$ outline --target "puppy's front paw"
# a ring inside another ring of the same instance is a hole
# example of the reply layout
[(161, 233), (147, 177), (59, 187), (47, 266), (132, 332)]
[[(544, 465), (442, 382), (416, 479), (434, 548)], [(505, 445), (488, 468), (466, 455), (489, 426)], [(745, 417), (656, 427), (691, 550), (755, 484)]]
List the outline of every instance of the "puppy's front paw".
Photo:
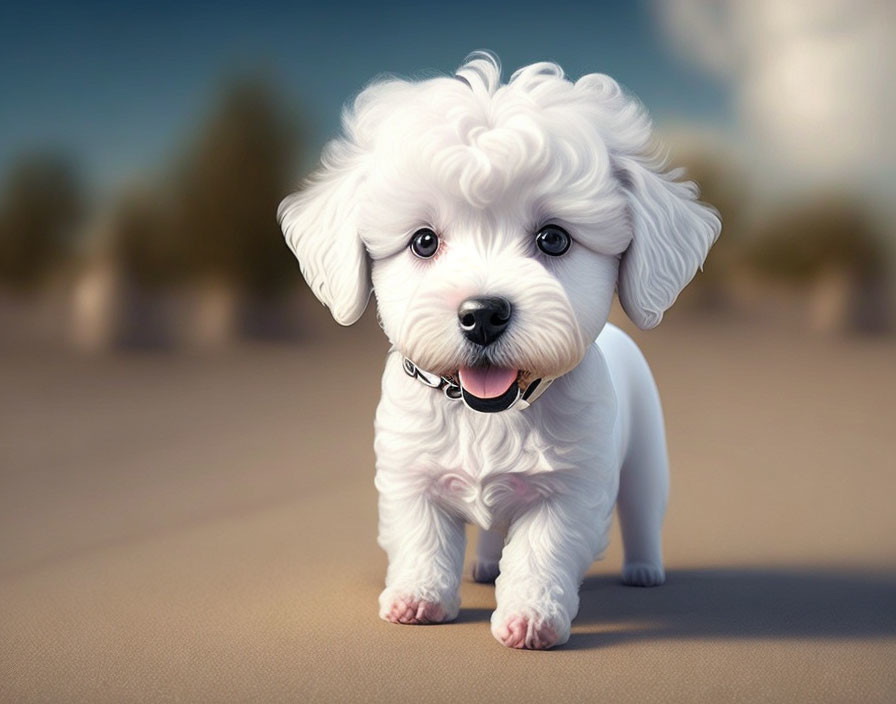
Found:
[(388, 589), (380, 596), (380, 618), (393, 623), (412, 625), (435, 624), (453, 620), (457, 613), (457, 608), (451, 609), (439, 601), (417, 597), (407, 593), (397, 592)]
[(662, 565), (656, 565), (649, 563), (630, 563), (624, 565), (622, 573), (622, 580), (624, 584), (631, 586), (637, 586), (646, 587), (659, 586), (665, 582), (665, 573)]
[(537, 605), (516, 604), (511, 606), (501, 606), (493, 613), (491, 621), (491, 630), (494, 637), (505, 646), (520, 649), (545, 650), (564, 643), (570, 638), (570, 621), (560, 604), (551, 601)]
[(385, 620), (395, 623), (416, 625), (440, 623), (446, 620), (446, 613), (440, 604), (409, 598), (397, 598), (383, 617)]
[(561, 643), (557, 629), (551, 621), (534, 615), (515, 614), (502, 619), (492, 630), (493, 634), (498, 641), (509, 648), (541, 650), (548, 649)]

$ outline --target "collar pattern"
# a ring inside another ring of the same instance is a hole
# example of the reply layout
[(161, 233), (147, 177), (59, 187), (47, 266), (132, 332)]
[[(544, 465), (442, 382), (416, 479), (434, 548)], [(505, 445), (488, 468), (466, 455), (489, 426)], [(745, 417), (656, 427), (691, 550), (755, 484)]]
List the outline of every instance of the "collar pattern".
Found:
[[(463, 401), (463, 395), (461, 387), (457, 379), (452, 377), (442, 376), (420, 369), (414, 362), (406, 357), (402, 357), (402, 363), (403, 369), (407, 375), (417, 380), (426, 386), (443, 393), (446, 398), (455, 401)], [(553, 378), (537, 378), (531, 382), (525, 391), (520, 393), (517, 399), (507, 410), (516, 406), (522, 410), (527, 408), (544, 393), (554, 380)]]

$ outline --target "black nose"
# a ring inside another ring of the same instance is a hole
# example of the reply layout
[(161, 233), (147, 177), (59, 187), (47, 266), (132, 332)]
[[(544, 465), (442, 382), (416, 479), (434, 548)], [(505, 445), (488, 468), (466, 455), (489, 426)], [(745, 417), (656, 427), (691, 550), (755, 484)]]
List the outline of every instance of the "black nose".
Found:
[(510, 302), (505, 298), (494, 296), (470, 297), (462, 302), (458, 309), (458, 317), (460, 326), (467, 339), (481, 346), (489, 345), (500, 337), (507, 328), (510, 321), (512, 310)]

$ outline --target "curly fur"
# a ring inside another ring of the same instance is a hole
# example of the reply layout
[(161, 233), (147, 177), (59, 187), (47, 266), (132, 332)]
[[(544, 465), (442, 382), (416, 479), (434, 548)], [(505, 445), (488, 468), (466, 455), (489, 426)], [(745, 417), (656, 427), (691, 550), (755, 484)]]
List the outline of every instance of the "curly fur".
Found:
[[(394, 348), (386, 364), (376, 422), (377, 487), (380, 497), (380, 543), (390, 557), (380, 616), (403, 624), (449, 620), (457, 615), (466, 521), (484, 530), (474, 572), (484, 580), (497, 576), (492, 632), (505, 646), (543, 648), (565, 642), (578, 606), (578, 586), (589, 565), (604, 549), (614, 504), (618, 508), (626, 545), (625, 581), (647, 585), (663, 581), (659, 530), (665, 508), (667, 473), (662, 414), (650, 371), (633, 342), (606, 322), (615, 289), (628, 315), (641, 327), (653, 327), (701, 265), (721, 227), (716, 212), (696, 199), (696, 187), (665, 172), (652, 141), (650, 122), (642, 106), (605, 75), (591, 74), (571, 83), (556, 64), (538, 63), (519, 70), (503, 85), (495, 56), (478, 51), (455, 74), (416, 82), (390, 78), (370, 84), (344, 113), (344, 135), (327, 145), (321, 167), (304, 188), (282, 202), (279, 215), (286, 237), (312, 290), (342, 325), (356, 321), (375, 290), (382, 325)], [(401, 356), (438, 375), (482, 361), (557, 380), (531, 408), (481, 415), (404, 375)], [(513, 302), (513, 320), (506, 334), (485, 348), (471, 345), (456, 322), (459, 303), (473, 295), (500, 295)], [(563, 257), (548, 257), (536, 249), (533, 235), (545, 224), (558, 224), (570, 232), (574, 243)], [(407, 249), (413, 233), (423, 226), (438, 232), (442, 244), (433, 259), (420, 260)]]

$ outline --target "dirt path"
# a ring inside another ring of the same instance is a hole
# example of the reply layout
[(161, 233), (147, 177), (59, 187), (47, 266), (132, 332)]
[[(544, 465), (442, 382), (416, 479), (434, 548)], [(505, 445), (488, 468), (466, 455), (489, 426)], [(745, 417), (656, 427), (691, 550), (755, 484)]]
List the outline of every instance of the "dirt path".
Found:
[(385, 347), (371, 321), (302, 347), (243, 347), (210, 358), (142, 354), (81, 361), (58, 353), (7, 355), (0, 365), (0, 701), (296, 701), (307, 702), (652, 701), (893, 701), (896, 697), (896, 470), (896, 348), (891, 343), (832, 340), (768, 328), (673, 319), (656, 331), (638, 335), (664, 396), (673, 467), (672, 496), (665, 537), (669, 584), (654, 590), (624, 588), (615, 582), (621, 556), (618, 538), (585, 582), (581, 610), (570, 645), (551, 653), (508, 652), (493, 641), (486, 624), (494, 603), (492, 589), (465, 581), (460, 621), (439, 627), (401, 627), (382, 623), (375, 614), (386, 561), (377, 544), (371, 424)]

